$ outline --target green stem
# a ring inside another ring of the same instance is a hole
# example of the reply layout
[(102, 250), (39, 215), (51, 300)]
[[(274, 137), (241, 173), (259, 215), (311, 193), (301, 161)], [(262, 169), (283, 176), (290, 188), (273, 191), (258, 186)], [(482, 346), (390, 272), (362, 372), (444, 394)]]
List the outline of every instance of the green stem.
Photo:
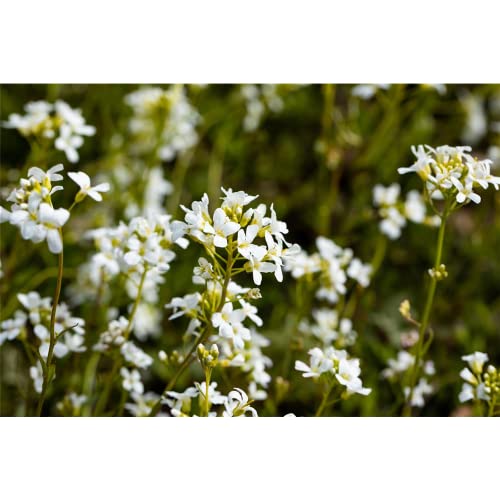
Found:
[[(48, 388), (55, 374), (55, 367), (53, 364), (53, 355), (54, 349), (57, 339), (55, 332), (55, 326), (56, 312), (61, 292), (64, 263), (63, 251), (62, 249), (58, 257), (58, 271), (56, 287), (53, 300), (50, 321), (50, 327), (49, 331), (50, 335), (49, 344), (49, 349), (46, 364), (46, 369), (42, 365), (43, 373), (43, 379), (42, 392), (39, 399), (36, 412), (36, 416), (41, 416), (44, 400), (45, 400)], [(59, 232), (62, 242), (62, 230), (59, 228)]]
[(128, 398), (128, 392), (126, 391), (122, 388), (121, 391), (121, 395), (118, 412), (117, 411), (117, 416), (122, 416), (126, 402)]
[[(192, 355), (195, 351), (200, 343), (204, 342), (206, 338), (210, 335), (211, 329), (211, 323), (208, 323), (204, 331), (194, 343), (176, 372), (163, 391), (160, 397), (155, 404), (148, 416), (152, 417), (157, 415), (161, 408), (161, 399), (169, 391), (173, 389), (178, 378), (193, 361)], [(216, 312), (220, 312), (225, 304), (227, 295), (227, 290), (232, 274), (232, 268), (234, 261), (233, 236), (230, 236), (228, 240), (228, 255), (226, 271), (222, 289), (221, 298), (218, 306)]]
[[(332, 164), (330, 157), (331, 152), (330, 149), (333, 144), (332, 132), (333, 126), (333, 114), (334, 110), (336, 89), (334, 85), (330, 84), (323, 85), (323, 97), (324, 101), (323, 105), (322, 124), (321, 142), (324, 149), (322, 152), (323, 164), (320, 170), (320, 181), (319, 186), (329, 185), (320, 198), (320, 204), (318, 212), (318, 233), (324, 235), (328, 235), (330, 230), (332, 213), (335, 209), (341, 172), (338, 164)], [(330, 179), (327, 178), (330, 172)]]
[(208, 417), (210, 409), (209, 393), (209, 389), (211, 377), (211, 369), (207, 368), (205, 371), (205, 380), (206, 388), (205, 386), (204, 405), (204, 416)]
[[(121, 356), (117, 356), (114, 361), (111, 371), (109, 375), (101, 396), (96, 407), (95, 414), (98, 415), (104, 411), (108, 402), (113, 383), (121, 364)], [(127, 341), (132, 330), (133, 322), (136, 312), (140, 302), (143, 287), (148, 269), (149, 268), (145, 267), (138, 286), (137, 294), (129, 319), (127, 327), (123, 335), (125, 341)]]
[(372, 268), (371, 277), (372, 281), (374, 277), (378, 271), (385, 257), (386, 252), (387, 248), (387, 238), (381, 233), (379, 233), (374, 255), (372, 260), (370, 264)]
[(487, 416), (489, 417), (493, 417), (494, 415), (494, 411), (496, 404), (496, 393), (492, 398), (491, 402), (490, 400), (489, 408)]
[(322, 415), (327, 405), (328, 399), (333, 388), (335, 384), (333, 382), (325, 392), (324, 392), (322, 400), (315, 414), (316, 418)]
[[(432, 275), (421, 323), (420, 324), (418, 340), (416, 346), (415, 360), (410, 373), (410, 390), (403, 411), (403, 416), (411, 416), (412, 409), (411, 405), (414, 389), (418, 379), (424, 346), (424, 337), (427, 330), (436, 290), (437, 282), (436, 276)], [(447, 215), (445, 214), (442, 218), (437, 241), (436, 252), (434, 267), (437, 270), (441, 263)]]

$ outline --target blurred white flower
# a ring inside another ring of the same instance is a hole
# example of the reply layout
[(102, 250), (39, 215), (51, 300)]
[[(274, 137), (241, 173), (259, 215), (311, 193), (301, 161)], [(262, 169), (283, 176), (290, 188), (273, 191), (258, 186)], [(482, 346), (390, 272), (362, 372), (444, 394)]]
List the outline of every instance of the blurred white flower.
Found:
[(87, 195), (99, 202), (102, 201), (102, 197), (101, 192), (108, 192), (110, 188), (109, 183), (102, 183), (95, 186), (91, 186), (91, 181), (88, 175), (83, 172), (68, 172), (68, 176), (81, 188), (76, 197), (76, 200), (80, 201)]
[(236, 388), (230, 392), (226, 400), (224, 403), (225, 409), (223, 413), (223, 417), (238, 417), (236, 416), (244, 417), (247, 412), (253, 417), (258, 417), (257, 411), (252, 407), (250, 405), (248, 397), (246, 393), (242, 389)]
[(140, 373), (135, 369), (129, 371), (127, 368), (123, 367), (119, 370), (122, 377), (122, 385), (125, 390), (132, 393), (143, 394), (144, 388), (141, 378)]

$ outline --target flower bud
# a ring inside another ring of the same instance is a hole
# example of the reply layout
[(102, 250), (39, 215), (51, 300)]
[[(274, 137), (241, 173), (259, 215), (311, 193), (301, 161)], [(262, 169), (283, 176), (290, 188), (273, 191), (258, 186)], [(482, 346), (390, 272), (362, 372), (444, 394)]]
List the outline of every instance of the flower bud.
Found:
[(409, 300), (405, 299), (401, 303), (399, 307), (399, 311), (402, 316), (406, 319), (411, 319), (410, 306), (411, 308)]

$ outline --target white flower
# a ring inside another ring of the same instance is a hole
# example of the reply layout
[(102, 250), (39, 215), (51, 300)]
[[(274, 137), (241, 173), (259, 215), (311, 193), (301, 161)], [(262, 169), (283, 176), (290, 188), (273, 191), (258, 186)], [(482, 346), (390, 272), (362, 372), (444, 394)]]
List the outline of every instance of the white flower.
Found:
[(73, 133), (77, 135), (90, 136), (95, 135), (95, 127), (85, 124), (85, 120), (82, 115), (80, 110), (71, 108), (65, 101), (57, 100), (54, 106), (57, 113), (64, 121)]
[(90, 179), (88, 175), (83, 172), (68, 172), (68, 176), (80, 187), (80, 192), (76, 195), (82, 199), (87, 195), (99, 202), (102, 201), (102, 197), (101, 192), (108, 192), (110, 188), (109, 183), (102, 183), (92, 187)]
[(478, 385), (479, 381), (476, 377), (469, 369), (470, 368), (463, 368), (460, 373), (460, 377), (466, 381), (467, 382), (474, 385)]
[(353, 87), (351, 94), (355, 97), (357, 97), (364, 100), (368, 100), (372, 98), (379, 90), (386, 90), (390, 88), (391, 84), (360, 84)]
[(430, 174), (430, 165), (434, 164), (435, 160), (430, 156), (429, 152), (425, 151), (424, 146), (420, 145), (418, 147), (412, 146), (411, 149), (412, 153), (416, 156), (417, 160), (411, 167), (402, 167), (398, 168), (398, 174), (404, 174), (414, 172), (420, 175), (425, 180)]
[(148, 355), (138, 347), (131, 341), (126, 341), (128, 342), (123, 343), (120, 349), (121, 353), (124, 357), (126, 361), (138, 368), (148, 368), (153, 362), (152, 357)]
[(56, 149), (63, 151), (68, 159), (72, 163), (76, 163), (79, 159), (79, 155), (77, 149), (81, 147), (83, 143), (83, 138), (78, 135), (73, 135), (73, 132), (70, 126), (66, 124), (62, 124), (60, 130), (60, 136), (56, 139), (55, 144)]
[(245, 311), (242, 309), (233, 310), (233, 305), (231, 302), (227, 302), (223, 307), (221, 311), (217, 312), (212, 315), (212, 325), (219, 329), (219, 335), (224, 338), (232, 339), (236, 348), (242, 349), (244, 345), (244, 341), (250, 339), (250, 333), (249, 329), (243, 326), (242, 322), (245, 318)]
[(493, 185), (497, 191), (499, 189), (500, 181), (500, 177), (491, 175), (490, 170), (492, 164), (491, 160), (486, 159), (482, 161), (478, 161), (471, 164), (469, 174), (469, 178), (474, 182), (480, 185), (483, 189), (487, 189), (489, 184)]
[(129, 371), (127, 368), (123, 367), (119, 370), (122, 377), (122, 386), (126, 391), (135, 393), (142, 394), (144, 390), (144, 387), (141, 381), (140, 373), (135, 369)]
[(26, 325), (27, 316), (24, 312), (20, 311), (16, 311), (14, 317), (14, 318), (5, 320), (0, 323), (0, 346), (7, 340), (12, 340), (18, 337), (18, 336), (25, 327)]
[(171, 302), (164, 307), (171, 308), (175, 311), (168, 319), (172, 320), (179, 317), (185, 315), (190, 315), (196, 312), (199, 303), (201, 299), (201, 294), (197, 292), (195, 293), (186, 295), (183, 297), (177, 297), (173, 298)]
[(377, 206), (391, 206), (396, 204), (398, 200), (400, 193), (401, 188), (399, 184), (394, 183), (389, 186), (385, 187), (379, 184), (375, 185), (373, 189), (373, 203)]
[(391, 207), (384, 212), (385, 218), (381, 221), (379, 225), (381, 232), (390, 238), (394, 240), (400, 237), (401, 233), (401, 228), (406, 225), (406, 221), (397, 208)]
[(179, 410), (190, 407), (191, 400), (196, 397), (199, 393), (198, 389), (194, 387), (188, 387), (185, 391), (181, 393), (174, 391), (168, 391), (167, 394), (169, 397), (162, 397), (162, 402), (167, 404), (170, 408), (174, 409)]
[(125, 331), (127, 331), (129, 323), (128, 319), (122, 316), (117, 320), (113, 320), (109, 322), (108, 328), (105, 332), (101, 333), (99, 341), (94, 347), (94, 350), (103, 351), (107, 349), (112, 346), (118, 346), (122, 344), (125, 340), (124, 335)]
[(243, 191), (234, 192), (231, 188), (227, 189), (221, 188), (226, 197), (221, 198), (223, 199), (222, 207), (231, 209), (239, 208), (247, 205), (253, 201), (258, 198), (258, 195), (254, 196), (249, 195)]
[(461, 204), (470, 200), (477, 204), (481, 201), (481, 197), (472, 190), (478, 185), (485, 189), (491, 184), (498, 190), (500, 183), (500, 178), (490, 175), (491, 160), (485, 160), (479, 161), (470, 154), (471, 150), (470, 146), (461, 146), (451, 147), (446, 145), (435, 148), (420, 145), (416, 150), (413, 146), (412, 150), (417, 157), (417, 162), (411, 167), (398, 169), (399, 173), (416, 172), (423, 179), (427, 191), (432, 199), (446, 199), (454, 197), (457, 203)]
[(257, 314), (258, 311), (257, 308), (249, 303), (242, 299), (239, 300), (240, 304), (245, 315), (247, 317), (255, 323), (259, 327), (263, 325), (263, 321), (262, 320)]
[(140, 303), (137, 307), (133, 325), (134, 335), (140, 340), (145, 340), (150, 336), (157, 336), (160, 330), (161, 316), (161, 312), (155, 304), (145, 303)]
[(319, 378), (321, 374), (331, 371), (333, 368), (333, 360), (325, 356), (325, 354), (320, 348), (314, 348), (309, 351), (310, 359), (310, 366), (301, 361), (296, 360), (295, 365), (295, 370), (303, 372), (303, 378)]
[(42, 392), (43, 384), (43, 373), (42, 368), (39, 362), (34, 366), (30, 367), (29, 373), (33, 381), (35, 390), (38, 394)]
[(223, 417), (234, 417), (239, 416), (244, 417), (246, 413), (250, 413), (250, 415), (254, 417), (259, 417), (255, 409), (249, 405), (249, 400), (247, 395), (242, 389), (236, 388), (230, 392), (227, 399), (224, 403), (225, 409), (223, 413)]
[(469, 365), (472, 370), (475, 374), (481, 374), (484, 365), (489, 359), (487, 353), (477, 352), (477, 351), (472, 354), (464, 356), (462, 356), (462, 360), (466, 361)]
[(214, 213), (213, 220), (213, 230), (214, 238), (213, 242), (216, 247), (225, 248), (227, 245), (227, 237), (235, 233), (239, 230), (240, 226), (238, 223), (230, 221), (229, 217), (226, 214), (223, 209), (217, 208)]
[(278, 241), (282, 241), (288, 246), (290, 245), (284, 240), (283, 234), (287, 234), (288, 232), (286, 223), (278, 220), (272, 203), (270, 209), (271, 213), (271, 217), (266, 217), (263, 221), (264, 225), (266, 226), (266, 230), (270, 232), (274, 236), (276, 237)]
[(252, 255), (249, 261), (245, 264), (245, 268), (252, 273), (255, 285), (260, 286), (262, 279), (262, 273), (266, 273), (275, 272), (276, 267), (274, 263), (268, 262), (264, 262), (257, 257)]
[(223, 307), (220, 312), (217, 312), (212, 315), (212, 325), (217, 328), (219, 328), (219, 334), (224, 337), (228, 338), (232, 338), (232, 323), (239, 323), (243, 321), (245, 317), (245, 312), (241, 309), (233, 310), (233, 305), (231, 302), (227, 302)]
[(84, 339), (82, 335), (76, 333), (72, 335), (68, 332), (64, 334), (64, 344), (69, 352), (83, 352), (87, 349), (84, 345)]
[[(216, 405), (220, 405), (225, 404), (227, 400), (226, 396), (222, 395), (219, 391), (216, 390), (217, 382), (212, 382), (208, 387), (208, 399), (210, 403)], [(205, 399), (206, 395), (206, 382), (202, 382), (201, 384), (195, 383), (198, 390), (198, 393), (203, 400)]]
[(390, 378), (399, 373), (403, 373), (413, 366), (415, 359), (413, 355), (406, 351), (403, 350), (398, 352), (396, 359), (388, 359), (388, 368), (382, 371), (382, 375), (386, 378)]
[(458, 397), (460, 402), (463, 403), (467, 401), (471, 400), (475, 398), (474, 388), (470, 385), (466, 383), (462, 384), (462, 389)]
[(254, 256), (258, 256), (261, 260), (266, 254), (266, 249), (260, 246), (253, 244), (253, 242), (259, 231), (259, 226), (255, 224), (250, 224), (252, 225), (247, 226), (246, 230), (240, 229), (238, 232), (237, 238), (238, 252), (244, 257), (249, 260)]
[[(174, 85), (165, 90), (157, 87), (148, 87), (137, 90), (126, 96), (125, 102), (133, 108), (133, 116), (129, 122), (129, 128), (134, 136), (133, 148), (144, 154), (156, 153), (157, 157), (165, 161), (173, 160), (177, 154), (186, 150), (196, 144), (198, 138), (195, 128), (200, 119), (199, 114), (190, 103), (184, 90), (179, 85)], [(158, 116), (164, 117), (158, 124)]]
[[(34, 333), (41, 341), (39, 349), (40, 354), (43, 358), (47, 358), (50, 346), (50, 334), (48, 328), (41, 324), (39, 324), (34, 327)], [(68, 355), (69, 349), (64, 342), (58, 341), (55, 345), (53, 350), (54, 354), (57, 358), (61, 358)]]
[(265, 390), (258, 388), (257, 384), (255, 381), (251, 381), (249, 384), (248, 392), (251, 399), (259, 401), (265, 400), (267, 397), (267, 393)]
[(44, 229), (45, 235), (48, 243), (49, 249), (52, 253), (58, 254), (62, 252), (63, 246), (59, 229), (65, 224), (69, 217), (69, 211), (63, 208), (55, 209), (46, 203), (41, 203), (39, 211), (39, 216), (40, 222)]
[(131, 397), (135, 403), (128, 403), (124, 406), (130, 413), (136, 417), (145, 417), (149, 416), (153, 406), (158, 400), (159, 396), (153, 392), (149, 392), (144, 394), (131, 393)]
[(41, 298), (38, 292), (30, 292), (26, 294), (19, 293), (17, 297), (20, 303), (26, 308), (29, 313), (30, 320), (33, 324), (37, 324), (41, 322), (40, 313), (43, 310), (48, 311), (51, 307), (51, 298)]
[(464, 203), (468, 199), (472, 201), (477, 204), (481, 202), (481, 197), (476, 193), (473, 192), (473, 185), (472, 181), (467, 181), (463, 184), (453, 176), (449, 178), (456, 188), (457, 189), (456, 200), (459, 203)]
[(351, 278), (356, 280), (361, 286), (365, 288), (369, 285), (370, 281), (370, 277), (372, 270), (371, 265), (367, 264), (363, 264), (358, 258), (354, 258), (351, 262), (347, 270), (347, 275)]
[[(425, 403), (424, 396), (432, 394), (434, 388), (428, 383), (426, 379), (421, 378), (416, 386), (414, 387), (412, 397), (410, 404), (415, 407), (424, 407)], [(404, 392), (406, 399), (410, 393), (410, 388), (405, 386)]]
[(371, 393), (371, 389), (362, 387), (362, 382), (359, 376), (361, 372), (358, 359), (342, 359), (339, 361), (338, 372), (334, 375), (340, 384), (344, 385), (349, 393), (357, 393), (363, 395), (368, 395)]
[(426, 361), (424, 364), (423, 370), (424, 374), (431, 376), (436, 374), (436, 371), (434, 363), (432, 360), (428, 360), (430, 361)]
[[(47, 181), (53, 182), (57, 182), (63, 180), (63, 176), (58, 173), (64, 170), (64, 166), (62, 164), (58, 164), (48, 169), (46, 173), (38, 167), (31, 167), (28, 171), (28, 177), (33, 177), (42, 185), (47, 183)], [(60, 186), (58, 190), (62, 189)]]
[(68, 396), (68, 398), (71, 403), (73, 408), (76, 409), (80, 409), (85, 402), (87, 401), (87, 396), (83, 395), (79, 395), (74, 392), (71, 392)]
[(421, 223), (424, 221), (426, 213), (426, 208), (425, 203), (421, 194), (415, 190), (411, 190), (407, 195), (404, 207), (406, 217), (413, 222), (417, 223)]

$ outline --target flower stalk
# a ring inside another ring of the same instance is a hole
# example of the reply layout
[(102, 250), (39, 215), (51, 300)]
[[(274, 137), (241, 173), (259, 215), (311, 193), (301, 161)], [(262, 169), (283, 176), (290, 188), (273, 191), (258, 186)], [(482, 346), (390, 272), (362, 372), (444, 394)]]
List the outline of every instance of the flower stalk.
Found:
[[(113, 384), (120, 367), (120, 358), (118, 355), (115, 360), (105, 385), (101, 396), (96, 406), (95, 415), (99, 415), (103, 412), (107, 405)], [(134, 319), (138, 307), (140, 303), (141, 298), (146, 275), (149, 269), (146, 265), (145, 267), (138, 286), (137, 294), (129, 319), (127, 327), (123, 334), (125, 341), (127, 341), (131, 333)]]
[[(424, 343), (424, 338), (426, 334), (433, 305), (437, 285), (438, 277), (435, 273), (431, 273), (431, 279), (427, 294), (426, 302), (419, 329), (419, 335), (415, 350), (415, 360), (410, 372), (409, 385), (409, 390), (403, 410), (403, 416), (411, 416), (411, 402), (420, 371), (420, 363), (426, 350), (429, 348), (430, 342)], [(439, 269), (441, 265), (444, 241), (446, 225), (448, 214), (446, 210), (442, 217), (438, 235), (434, 265), (434, 270)]]
[[(57, 279), (51, 312), (49, 334), (50, 332), (49, 347), (46, 363), (42, 364), (43, 376), (43, 380), (42, 391), (38, 403), (36, 411), (36, 416), (41, 416), (44, 403), (48, 388), (55, 374), (55, 366), (53, 363), (53, 354), (57, 339), (55, 331), (55, 327), (56, 313), (61, 291), (64, 266), (63, 250), (62, 249), (58, 256), (58, 270)], [(59, 227), (59, 233), (62, 242), (62, 231)]]
[[(177, 380), (193, 361), (193, 354), (201, 343), (203, 343), (209, 336), (212, 329), (212, 324), (208, 322), (204, 331), (193, 344), (183, 361), (163, 391), (161, 396), (152, 408), (151, 412), (148, 415), (152, 417), (157, 415), (161, 408), (161, 401), (162, 397), (166, 396), (168, 392), (172, 390)], [(219, 304), (215, 312), (220, 312), (225, 304), (227, 295), (227, 291), (232, 274), (233, 265), (235, 260), (234, 256), (233, 239), (232, 234), (228, 239), (228, 256), (221, 296)], [(208, 390), (208, 383), (207, 381), (207, 392)]]

